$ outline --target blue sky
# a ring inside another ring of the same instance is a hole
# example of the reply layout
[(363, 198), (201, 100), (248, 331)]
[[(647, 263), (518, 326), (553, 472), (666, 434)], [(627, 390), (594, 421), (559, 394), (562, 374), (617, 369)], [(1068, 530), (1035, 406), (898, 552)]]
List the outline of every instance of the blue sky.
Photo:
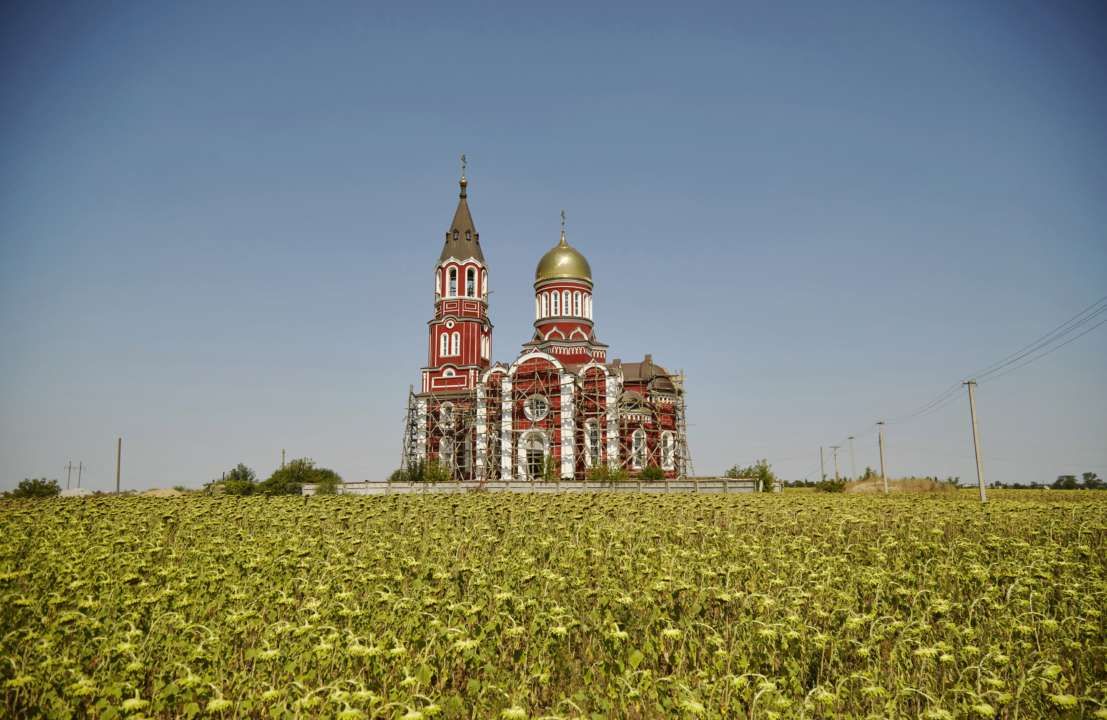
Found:
[[(560, 209), (566, 208), (570, 241), (589, 257), (595, 276), (597, 333), (616, 358), (654, 360), (688, 374), (690, 441), (697, 473), (706, 474), (764, 457), (786, 478), (817, 477), (818, 450), (856, 433), (857, 468), (876, 464), (874, 421), (908, 413), (973, 371), (1019, 348), (1107, 293), (1107, 14), (1100, 3), (534, 4), (153, 3), (6, 3), (0, 35), (0, 490), (31, 476), (63, 477), (67, 460), (85, 462), (87, 487), (112, 487), (115, 437), (124, 436), (123, 487), (200, 485), (241, 460), (268, 476), (284, 449), (334, 468), (347, 480), (383, 477), (398, 465), (406, 394), (424, 362), (433, 266), (456, 202), (457, 155), (469, 154), (471, 206), (490, 268), (496, 359), (510, 361), (531, 332), (533, 265), (557, 239)], [(1060, 473), (1107, 470), (1107, 327), (978, 390), (978, 406), (987, 476), (1003, 481), (1050, 481)], [(930, 415), (887, 427), (889, 471), (974, 479), (967, 401), (961, 396)]]

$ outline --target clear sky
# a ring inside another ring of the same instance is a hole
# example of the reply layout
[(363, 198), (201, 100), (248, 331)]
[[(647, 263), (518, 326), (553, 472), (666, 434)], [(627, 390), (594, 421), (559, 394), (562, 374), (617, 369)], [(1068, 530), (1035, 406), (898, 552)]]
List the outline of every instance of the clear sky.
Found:
[[(857, 468), (877, 464), (872, 422), (909, 413), (972, 372), (1023, 346), (1107, 293), (1107, 12), (1101, 2), (876, 2), (866, 3), (535, 3), (4, 3), (0, 26), (0, 490), (34, 475), (65, 479), (64, 463), (84, 461), (86, 487), (112, 488), (115, 437), (124, 436), (123, 487), (197, 486), (242, 461), (267, 477), (285, 449), (337, 470), (347, 480), (381, 478), (398, 466), (406, 395), (424, 363), (434, 264), (456, 203), (457, 155), (469, 154), (470, 203), (490, 268), (495, 359), (509, 362), (532, 331), (534, 265), (557, 240), (560, 209), (567, 211), (569, 240), (589, 258), (594, 272), (597, 333), (615, 358), (654, 360), (687, 373), (691, 451), (700, 475), (764, 457), (786, 478), (817, 478), (818, 450), (856, 433)], [(1107, 477), (1107, 326), (1032, 365), (978, 388), (978, 409), (988, 478), (1029, 483), (1089, 469)], [(974, 479), (967, 399), (961, 394), (936, 412), (887, 427), (889, 471)]]

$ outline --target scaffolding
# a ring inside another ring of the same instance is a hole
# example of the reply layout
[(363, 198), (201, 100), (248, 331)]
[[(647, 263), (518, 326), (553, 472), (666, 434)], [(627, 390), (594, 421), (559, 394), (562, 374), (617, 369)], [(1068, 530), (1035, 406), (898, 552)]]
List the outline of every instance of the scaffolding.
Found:
[[(634, 474), (653, 464), (678, 479), (692, 476), (694, 472), (688, 444), (684, 376), (663, 374), (626, 388), (617, 376), (611, 376), (599, 366), (586, 367), (578, 376), (540, 362), (524, 363), (511, 375), (494, 371), (479, 388), (445, 393), (416, 393), (410, 388), (404, 427), (401, 467), (409, 471), (430, 458), (440, 462), (454, 481), (489, 481), (559, 477), (585, 478), (598, 463)], [(568, 447), (562, 442), (568, 432), (572, 440)]]

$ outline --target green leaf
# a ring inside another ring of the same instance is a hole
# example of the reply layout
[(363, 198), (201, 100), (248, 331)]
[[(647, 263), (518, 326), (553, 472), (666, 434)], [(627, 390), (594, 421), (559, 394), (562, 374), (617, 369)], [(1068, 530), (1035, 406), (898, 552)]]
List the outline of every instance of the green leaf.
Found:
[(629, 654), (628, 659), (629, 664), (632, 670), (636, 670), (644, 659), (644, 654), (637, 649), (633, 649)]

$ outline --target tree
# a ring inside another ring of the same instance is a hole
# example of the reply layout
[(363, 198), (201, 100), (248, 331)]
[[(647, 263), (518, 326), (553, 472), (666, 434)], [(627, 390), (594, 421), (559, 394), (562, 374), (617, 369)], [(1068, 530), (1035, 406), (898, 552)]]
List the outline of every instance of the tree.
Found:
[(337, 487), (337, 483), (341, 482), (341, 478), (333, 471), (325, 468), (317, 468), (311, 458), (299, 458), (291, 461), (284, 466), (275, 470), (269, 478), (257, 485), (257, 490), (266, 495), (293, 495), (300, 494), (304, 484), (315, 484), (322, 483), (327, 486), (332, 483)]
[(221, 483), (225, 493), (229, 495), (242, 496), (254, 494), (258, 488), (256, 481), (256, 475), (254, 471), (240, 462), (236, 467), (227, 472)]
[(1054, 489), (1065, 490), (1070, 490), (1077, 489), (1078, 485), (1075, 476), (1071, 475), (1060, 475), (1051, 487)]
[(1102, 489), (1107, 488), (1107, 483), (1098, 477), (1096, 473), (1092, 472), (1084, 472), (1082, 475), (1083, 486), (1087, 489)]
[(725, 477), (732, 478), (741, 478), (754, 479), (760, 481), (760, 487), (762, 492), (770, 492), (772, 491), (777, 479), (766, 459), (760, 459), (753, 465), (747, 467), (733, 466), (725, 472)]
[(338, 487), (341, 482), (341, 478), (332, 470), (325, 468), (320, 468), (316, 470), (316, 495), (336, 495)]
[(4, 494), (14, 498), (40, 498), (57, 496), (61, 491), (60, 486), (57, 480), (48, 480), (44, 478), (36, 479), (25, 479), (19, 483), (17, 487), (9, 493)]

